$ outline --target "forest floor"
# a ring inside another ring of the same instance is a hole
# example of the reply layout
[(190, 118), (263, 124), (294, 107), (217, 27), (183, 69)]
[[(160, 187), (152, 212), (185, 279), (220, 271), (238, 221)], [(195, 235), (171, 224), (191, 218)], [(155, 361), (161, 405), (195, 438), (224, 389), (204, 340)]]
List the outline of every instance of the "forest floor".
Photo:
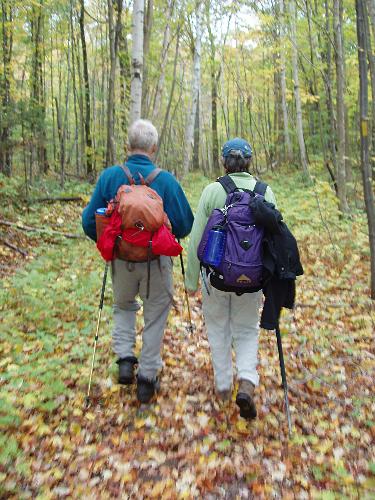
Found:
[[(142, 408), (136, 401), (135, 388), (117, 385), (115, 358), (111, 350), (111, 285), (108, 281), (94, 373), (92, 403), (88, 411), (84, 407), (104, 265), (93, 244), (86, 238), (69, 239), (53, 233), (33, 233), (0, 224), (0, 271), (3, 276), (0, 292), (0, 498), (202, 498), (206, 499), (271, 498), (371, 499), (375, 496), (374, 415), (375, 405), (373, 397), (375, 360), (374, 339), (375, 313), (369, 295), (369, 249), (365, 217), (359, 208), (353, 208), (353, 218), (340, 220), (332, 190), (326, 182), (317, 179), (307, 188), (296, 171), (289, 171), (270, 179), (285, 220), (298, 239), (305, 275), (298, 280), (296, 309), (282, 313), (281, 328), (288, 380), (293, 432), (289, 439), (274, 332), (261, 330), (259, 354), (260, 385), (255, 395), (259, 418), (249, 423), (241, 419), (234, 401), (220, 405), (213, 394), (213, 375), (199, 298), (191, 303), (195, 332), (187, 333), (188, 324), (178, 258), (174, 262), (177, 310), (170, 313), (163, 346), (164, 368), (161, 377), (161, 389), (154, 403)], [(0, 193), (6, 201), (1, 219), (63, 232), (80, 233), (80, 215), (91, 187), (67, 185), (67, 194), (84, 194), (82, 203), (24, 205), (19, 196), (19, 182), (0, 179)], [(193, 206), (207, 180), (192, 173), (185, 184)], [(4, 244), (4, 240), (29, 254), (25, 256)], [(137, 329), (142, 330), (141, 317)]]

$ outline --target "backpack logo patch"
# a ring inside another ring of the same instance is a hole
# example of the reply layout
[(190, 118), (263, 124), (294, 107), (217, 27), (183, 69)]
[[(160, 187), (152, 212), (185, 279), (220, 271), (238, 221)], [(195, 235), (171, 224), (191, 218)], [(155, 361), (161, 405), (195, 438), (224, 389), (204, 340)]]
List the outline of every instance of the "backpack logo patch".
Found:
[(243, 274), (241, 275), (237, 278), (236, 282), (241, 283), (246, 283), (250, 284), (252, 280), (247, 276)]

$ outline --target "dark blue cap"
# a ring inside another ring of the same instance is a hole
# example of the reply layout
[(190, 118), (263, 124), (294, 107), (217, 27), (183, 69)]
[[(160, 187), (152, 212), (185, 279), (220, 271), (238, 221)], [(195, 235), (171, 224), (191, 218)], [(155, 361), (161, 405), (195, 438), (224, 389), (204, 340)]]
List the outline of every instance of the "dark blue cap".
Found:
[(225, 158), (231, 155), (236, 156), (240, 156), (244, 158), (252, 158), (252, 148), (248, 142), (241, 138), (235, 138), (228, 141), (223, 145), (222, 150), (222, 156)]

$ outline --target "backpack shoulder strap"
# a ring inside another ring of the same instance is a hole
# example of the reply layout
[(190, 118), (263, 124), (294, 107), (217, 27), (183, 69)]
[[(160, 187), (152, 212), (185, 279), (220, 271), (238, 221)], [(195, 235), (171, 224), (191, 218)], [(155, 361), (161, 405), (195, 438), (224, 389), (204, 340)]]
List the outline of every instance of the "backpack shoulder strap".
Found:
[(253, 190), (253, 192), (261, 195), (264, 196), (266, 192), (268, 186), (265, 182), (257, 180), (255, 186)]
[(219, 177), (217, 180), (222, 186), (227, 194), (229, 194), (237, 190), (238, 190), (238, 188), (233, 180), (229, 175), (224, 175), (226, 176)]
[(144, 181), (147, 186), (149, 186), (162, 171), (162, 169), (157, 167), (156, 168), (152, 170), (150, 174), (148, 175)]
[(131, 173), (129, 169), (126, 164), (121, 165), (121, 167), (123, 170), (125, 174), (128, 179), (130, 185), (136, 184), (135, 183), (134, 178), (133, 178)]

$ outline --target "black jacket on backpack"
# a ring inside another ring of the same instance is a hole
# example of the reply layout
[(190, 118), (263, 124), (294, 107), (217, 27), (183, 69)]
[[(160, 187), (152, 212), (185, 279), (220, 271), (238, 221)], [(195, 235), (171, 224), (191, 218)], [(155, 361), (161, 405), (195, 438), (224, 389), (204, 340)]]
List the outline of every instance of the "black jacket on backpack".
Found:
[(263, 293), (265, 297), (265, 302), (262, 312), (260, 324), (262, 328), (273, 330), (278, 326), (281, 309), (282, 307), (293, 308), (295, 297), (295, 283), (296, 277), (303, 274), (303, 269), (300, 260), (299, 252), (296, 240), (285, 223), (280, 220), (279, 225), (280, 232), (276, 233), (266, 232), (264, 242), (265, 246), (264, 251), (263, 264), (272, 276), (263, 289)]

